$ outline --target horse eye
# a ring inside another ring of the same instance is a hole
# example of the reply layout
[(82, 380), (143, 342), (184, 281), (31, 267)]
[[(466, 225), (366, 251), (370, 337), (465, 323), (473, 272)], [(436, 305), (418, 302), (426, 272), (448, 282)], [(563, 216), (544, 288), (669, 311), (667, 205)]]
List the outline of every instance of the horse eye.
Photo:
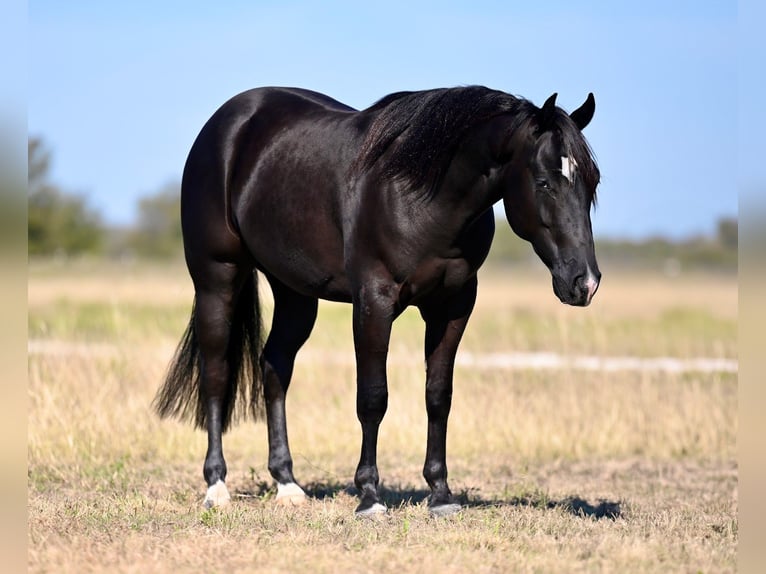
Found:
[(546, 190), (550, 190), (549, 182), (545, 179), (538, 179), (536, 182), (537, 186), (541, 189)]

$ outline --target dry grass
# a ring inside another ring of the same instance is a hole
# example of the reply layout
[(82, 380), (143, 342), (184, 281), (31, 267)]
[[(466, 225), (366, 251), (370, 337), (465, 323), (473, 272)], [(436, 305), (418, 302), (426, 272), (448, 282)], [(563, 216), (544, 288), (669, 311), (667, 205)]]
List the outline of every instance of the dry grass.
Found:
[[(737, 375), (458, 370), (449, 440), (450, 483), (467, 507), (457, 516), (438, 520), (427, 517), (425, 484), (420, 475), (425, 444), (422, 365), (413, 348), (419, 348), (423, 333), (416, 314), (405, 315), (395, 327), (390, 370), (391, 404), (381, 429), (379, 462), (390, 513), (380, 521), (354, 520), (353, 474), (360, 436), (354, 411), (353, 365), (322, 362), (322, 354), (351, 352), (348, 307), (325, 305), (310, 343), (300, 356), (287, 406), (297, 475), (314, 496), (305, 508), (286, 509), (275, 506), (266, 464), (265, 426), (259, 422), (240, 425), (225, 438), (230, 488), (239, 495), (227, 510), (202, 510), (204, 435), (178, 423), (158, 421), (148, 408), (187, 313), (190, 293), (183, 269), (120, 268), (62, 269), (41, 266), (30, 270), (30, 337), (110, 343), (110, 352), (98, 354), (32, 354), (29, 361), (28, 474), (28, 566), (38, 572), (256, 571), (379, 572), (438, 570), (447, 572), (562, 571), (734, 571), (737, 564)], [(504, 286), (505, 274), (483, 280), (481, 298), (464, 345), (471, 350), (544, 349), (555, 352), (630, 353), (632, 340), (639, 354), (693, 356), (703, 353), (736, 358), (736, 280), (732, 278), (646, 279), (646, 285), (658, 285), (639, 306), (634, 281), (617, 278), (604, 286), (592, 308), (585, 311), (559, 308), (546, 283), (533, 276)], [(693, 285), (706, 285), (705, 296), (689, 295)]]

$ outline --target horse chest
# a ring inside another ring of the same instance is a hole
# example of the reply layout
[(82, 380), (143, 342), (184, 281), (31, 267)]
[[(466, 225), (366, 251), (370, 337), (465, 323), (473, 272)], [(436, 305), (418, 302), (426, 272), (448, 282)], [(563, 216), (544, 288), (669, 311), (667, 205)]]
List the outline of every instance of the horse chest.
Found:
[(494, 231), (494, 222), (491, 211), (462, 233), (460, 240), (450, 247), (434, 248), (425, 249), (420, 255), (419, 260), (406, 275), (401, 285), (400, 302), (404, 304), (416, 304), (420, 301), (428, 299), (439, 299), (450, 295), (458, 291), (474, 276), (485, 259), (490, 248)]
[(399, 301), (403, 306), (417, 304), (425, 300), (445, 297), (460, 290), (463, 286), (475, 273), (476, 269), (471, 266), (468, 260), (461, 258), (433, 258), (423, 262), (401, 283)]

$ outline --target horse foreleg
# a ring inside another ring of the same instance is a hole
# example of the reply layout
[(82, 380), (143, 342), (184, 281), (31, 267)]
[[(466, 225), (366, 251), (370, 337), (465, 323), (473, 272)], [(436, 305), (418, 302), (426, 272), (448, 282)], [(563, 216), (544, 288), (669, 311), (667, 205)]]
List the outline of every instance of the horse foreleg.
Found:
[(360, 503), (356, 510), (357, 516), (372, 515), (385, 512), (386, 508), (378, 494), (379, 475), (377, 465), (377, 443), (379, 426), (387, 409), (388, 397), (386, 363), (392, 323), (394, 316), (394, 306), (392, 297), (385, 285), (374, 285), (366, 284), (357, 291), (353, 303), (353, 327), (357, 369), (357, 415), (361, 425), (362, 435), (362, 443), (359, 463), (355, 475), (355, 484), (360, 492)]
[(421, 308), (421, 313), (426, 323), (425, 350), (427, 375), (425, 396), (428, 421), (427, 445), (423, 475), (431, 489), (429, 508), (432, 515), (444, 515), (454, 513), (460, 509), (460, 505), (454, 500), (447, 482), (446, 443), (448, 418), (451, 406), (454, 364), (457, 350), (476, 298), (476, 280), (475, 278), (455, 296), (445, 304)]

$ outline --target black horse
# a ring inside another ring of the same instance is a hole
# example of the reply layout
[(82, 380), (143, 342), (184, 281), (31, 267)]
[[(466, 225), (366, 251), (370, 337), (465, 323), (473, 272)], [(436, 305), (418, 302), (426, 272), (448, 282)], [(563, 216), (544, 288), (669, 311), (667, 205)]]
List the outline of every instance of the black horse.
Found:
[[(186, 262), (196, 290), (191, 320), (154, 405), (160, 415), (187, 417), (209, 434), (204, 470), (208, 507), (229, 502), (221, 437), (237, 414), (265, 412), (269, 445), (268, 469), (278, 485), (277, 500), (298, 503), (306, 496), (294, 479), (285, 418), (285, 401), (296, 353), (312, 332), (319, 298), (352, 303), (357, 372), (357, 414), (362, 430), (361, 454), (354, 480), (361, 494), (357, 515), (386, 511), (378, 493), (379, 475), (376, 460), (378, 430), (387, 408), (386, 361), (392, 322), (409, 305), (417, 306), (425, 322), (427, 448), (423, 473), (431, 491), (429, 506), (434, 515), (459, 510), (447, 484), (446, 437), (456, 351), (475, 302), (478, 270), (487, 255), (494, 233), (493, 205), (502, 198), (509, 224), (517, 235), (529, 242), (552, 274), (553, 290), (564, 304), (588, 306), (600, 282), (589, 218), (600, 174), (582, 131), (594, 115), (594, 95), (570, 115), (555, 105), (555, 93), (539, 108), (527, 100), (477, 86), (391, 94), (360, 112), (324, 95), (302, 89), (269, 87), (244, 92), (225, 103), (204, 126), (191, 149), (183, 174), (181, 208)], [(262, 345), (256, 269), (266, 277), (274, 296), (273, 323), (266, 342)]]

